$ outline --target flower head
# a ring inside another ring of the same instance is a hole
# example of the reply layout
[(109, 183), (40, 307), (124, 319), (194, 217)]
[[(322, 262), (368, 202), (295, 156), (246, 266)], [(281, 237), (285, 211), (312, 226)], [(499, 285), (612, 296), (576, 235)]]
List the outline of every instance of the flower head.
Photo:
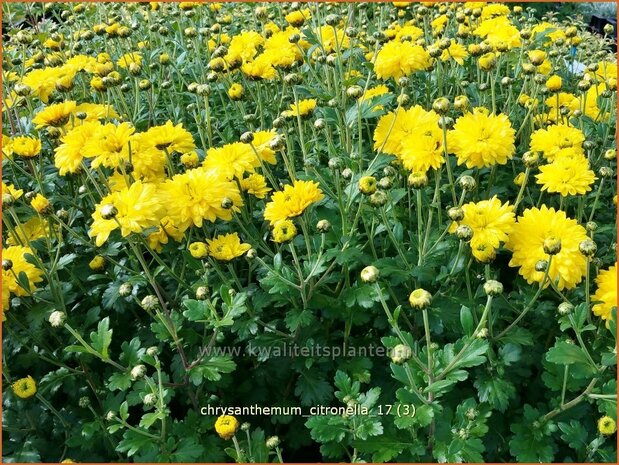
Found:
[(76, 101), (66, 101), (61, 103), (49, 105), (39, 112), (32, 120), (32, 121), (39, 129), (44, 127), (51, 126), (57, 127), (62, 126), (68, 122), (71, 115), (76, 109)]
[(481, 201), (476, 203), (472, 202), (467, 204), (462, 207), (463, 215), (463, 219), (452, 225), (451, 232), (455, 232), (457, 225), (466, 225), (470, 227), (473, 233), (471, 241), (471, 249), (474, 257), (482, 262), (487, 262), (491, 254), (497, 250), (502, 243), (506, 242), (515, 224), (515, 217), (512, 206), (507, 203), (503, 203), (495, 196), (490, 199)]
[(211, 240), (207, 240), (210, 254), (210, 256), (217, 260), (226, 262), (243, 255), (246, 252), (251, 249), (251, 245), (246, 243), (241, 243), (238, 233), (229, 233), (224, 235), (220, 235)]
[(414, 44), (410, 42), (402, 42), (393, 40), (386, 43), (379, 51), (374, 62), (374, 70), (378, 78), (384, 80), (391, 78), (398, 79), (403, 76), (407, 76), (415, 72), (425, 70), (429, 68), (431, 64), (431, 57), (425, 49), (419, 45)]
[(223, 439), (227, 440), (231, 439), (239, 428), (239, 423), (237, 419), (233, 416), (227, 415), (222, 415), (216, 420), (215, 425), (215, 429), (218, 435)]
[(509, 265), (515, 267), (519, 267), (519, 273), (530, 283), (543, 281), (545, 271), (536, 271), (536, 263), (541, 260), (548, 260), (549, 256), (545, 248), (549, 241), (560, 240), (560, 251), (552, 256), (548, 273), (548, 277), (557, 283), (559, 289), (570, 289), (576, 286), (582, 279), (586, 271), (586, 260), (579, 250), (579, 243), (587, 238), (586, 230), (573, 219), (567, 218), (565, 212), (542, 205), (541, 209), (531, 208), (524, 211), (522, 216), (518, 218), (506, 245), (513, 255)]
[(286, 185), (283, 190), (273, 194), (271, 201), (266, 206), (264, 214), (265, 219), (273, 225), (278, 221), (295, 217), (301, 215), (310, 205), (323, 199), (324, 195), (320, 189), (318, 183), (311, 181), (296, 180), (292, 185)]
[(541, 152), (547, 160), (552, 161), (556, 158), (560, 157), (580, 155), (584, 155), (584, 150), (582, 145), (585, 140), (585, 136), (580, 129), (565, 125), (560, 124), (551, 126), (546, 129), (540, 129), (536, 131), (531, 135), (530, 146), (530, 150)]
[(467, 168), (479, 168), (488, 167), (498, 164), (505, 164), (515, 153), (515, 131), (506, 115), (491, 115), (480, 109), (475, 110), (460, 117), (456, 122), (453, 129), (448, 134), (448, 150), (458, 156), (458, 164), (466, 164)]
[(30, 374), (29, 376), (19, 379), (12, 384), (12, 389), (15, 394), (19, 397), (23, 399), (29, 398), (35, 395), (37, 391), (36, 383)]
[(306, 117), (311, 115), (314, 111), (316, 107), (317, 101), (316, 99), (306, 99), (298, 101), (298, 104), (290, 104), (290, 110), (283, 111), (281, 116), (288, 117), (294, 117), (298, 115), (302, 117)]
[(12, 139), (11, 143), (11, 147), (14, 155), (20, 156), (26, 158), (31, 158), (37, 156), (41, 151), (41, 141), (35, 138), (23, 136), (19, 136)]
[(604, 435), (608, 436), (614, 434), (617, 430), (616, 423), (614, 419), (609, 416), (602, 416), (598, 421), (597, 427), (599, 432)]
[(542, 185), (542, 189), (552, 193), (558, 193), (562, 196), (575, 195), (581, 195), (591, 190), (591, 186), (597, 178), (592, 170), (590, 170), (588, 161), (584, 156), (578, 155), (573, 157), (558, 157), (551, 163), (540, 167), (540, 173), (536, 175), (537, 183)]
[[(236, 184), (215, 171), (202, 168), (196, 168), (175, 176), (164, 184), (163, 191), (171, 201), (168, 204), (168, 215), (177, 227), (184, 231), (192, 225), (201, 227), (204, 220), (213, 222), (218, 218), (228, 221), (232, 219), (232, 213), (237, 211), (243, 203), (240, 193)], [(233, 203), (228, 209), (224, 204), (227, 199)]]
[(612, 309), (617, 307), (617, 266), (616, 264), (600, 272), (595, 280), (597, 287), (596, 291), (590, 299), (594, 302), (598, 302), (593, 305), (592, 310), (595, 315), (607, 321), (611, 318)]
[(277, 243), (283, 243), (291, 241), (297, 234), (297, 230), (295, 224), (290, 220), (280, 220), (275, 223), (272, 230), (273, 241)]
[[(96, 244), (99, 248), (108, 238), (111, 232), (120, 227), (123, 238), (132, 233), (139, 233), (147, 228), (158, 225), (164, 209), (158, 188), (153, 184), (136, 181), (130, 186), (108, 195), (101, 200), (92, 216), (94, 221), (88, 234), (92, 237), (96, 237)], [(116, 214), (112, 216), (105, 214), (111, 205), (116, 210)]]
[(417, 309), (424, 309), (428, 307), (431, 303), (432, 299), (432, 295), (427, 291), (423, 289), (419, 288), (413, 291), (409, 296), (409, 302), (412, 308)]
[(206, 243), (202, 242), (194, 242), (189, 245), (189, 251), (192, 257), (199, 259), (204, 258), (208, 253), (208, 248)]

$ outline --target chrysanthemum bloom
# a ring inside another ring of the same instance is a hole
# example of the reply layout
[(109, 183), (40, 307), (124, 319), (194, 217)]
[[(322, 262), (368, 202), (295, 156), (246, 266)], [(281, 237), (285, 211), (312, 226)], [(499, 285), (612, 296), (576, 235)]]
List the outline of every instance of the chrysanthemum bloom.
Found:
[[(17, 246), (11, 246), (3, 249), (2, 254), (3, 264), (2, 279), (3, 283), (10, 294), (21, 296), (26, 296), (32, 293), (20, 286), (18, 279), (21, 273), (25, 273), (31, 291), (36, 288), (36, 284), (42, 281), (43, 272), (34, 265), (26, 260), (26, 254), (33, 255), (35, 254), (29, 247)], [(6, 262), (10, 263), (10, 267), (5, 267), (4, 264)]]
[(414, 172), (426, 172), (431, 168), (435, 169), (440, 167), (444, 162), (442, 139), (443, 135), (439, 125), (439, 115), (433, 111), (425, 111), (420, 105), (416, 105), (407, 110), (401, 109), (387, 114), (380, 118), (373, 136), (374, 142), (374, 149), (396, 156), (407, 170)]
[(472, 202), (467, 204), (462, 207), (463, 216), (462, 220), (455, 222), (449, 230), (454, 234), (458, 225), (468, 225), (474, 233), (470, 243), (473, 256), (478, 260), (484, 263), (488, 261), (489, 257), (493, 258), (501, 244), (507, 241), (509, 235), (513, 229), (516, 221), (512, 205), (506, 202), (504, 204), (495, 196), (490, 199), (481, 201), (476, 203)]
[[(154, 184), (136, 181), (131, 186), (112, 193), (103, 198), (92, 215), (93, 223), (89, 232), (89, 237), (96, 237), (96, 244), (99, 248), (108, 238), (111, 232), (121, 227), (121, 236), (125, 237), (132, 233), (140, 233), (145, 229), (153, 226), (157, 226), (164, 210), (159, 190)], [(111, 205), (116, 210), (115, 215), (105, 214)], [(172, 197), (174, 203), (181, 199)]]
[(295, 117), (298, 115), (303, 117), (307, 117), (311, 115), (314, 111), (316, 107), (317, 101), (316, 99), (305, 99), (299, 101), (298, 105), (294, 103), (290, 105), (290, 110), (282, 111), (282, 116), (287, 117)]
[(258, 33), (254, 31), (246, 31), (237, 35), (232, 38), (228, 47), (228, 50), (225, 56), (225, 61), (229, 63), (242, 62), (244, 63), (253, 59), (256, 55), (259, 47), (263, 44), (265, 39)]
[(255, 196), (256, 198), (263, 199), (272, 189), (268, 187), (265, 178), (261, 174), (254, 173), (245, 178), (240, 181), (240, 186), (243, 191)]
[(184, 230), (181, 230), (173, 221), (169, 216), (167, 216), (161, 219), (157, 231), (151, 233), (147, 236), (148, 246), (159, 253), (163, 250), (163, 246), (169, 242), (169, 237), (171, 237), (177, 242), (181, 241), (184, 236)]
[(243, 86), (237, 83), (235, 83), (231, 85), (231, 86), (228, 90), (228, 96), (233, 100), (238, 100), (242, 97), (244, 93), (244, 89)]
[(391, 78), (398, 79), (403, 76), (407, 76), (415, 72), (428, 69), (432, 63), (432, 59), (426, 50), (419, 45), (408, 42), (388, 41), (379, 51), (374, 62), (374, 70), (378, 78), (385, 80)]
[(235, 417), (227, 415), (222, 415), (216, 420), (215, 425), (215, 429), (218, 435), (223, 439), (227, 440), (232, 438), (238, 429), (239, 423)]
[(585, 136), (579, 129), (566, 125), (559, 124), (551, 126), (546, 129), (540, 129), (531, 134), (530, 150), (534, 151), (541, 152), (547, 160), (552, 161), (558, 157), (584, 155), (584, 150), (582, 145), (585, 140)]
[(449, 131), (447, 147), (450, 153), (454, 153), (458, 158), (458, 165), (466, 164), (467, 168), (479, 168), (488, 167), (498, 164), (506, 164), (515, 152), (515, 131), (506, 115), (491, 115), (484, 109), (477, 108), (472, 112), (461, 116), (456, 122), (453, 130)]
[(174, 152), (184, 153), (189, 152), (195, 149), (195, 143), (192, 135), (183, 126), (181, 122), (175, 125), (169, 120), (163, 125), (157, 126), (149, 128), (144, 134), (151, 144), (160, 150), (165, 150), (170, 154)]
[(251, 143), (261, 159), (266, 162), (270, 164), (275, 165), (277, 162), (275, 154), (275, 151), (270, 148), (270, 142), (277, 136), (277, 132), (274, 129), (269, 131), (258, 131), (253, 133), (253, 139)]
[(570, 289), (576, 286), (582, 279), (586, 271), (586, 260), (579, 250), (579, 243), (587, 238), (586, 230), (573, 219), (567, 218), (565, 212), (542, 205), (541, 209), (533, 208), (525, 210), (519, 218), (509, 237), (506, 247), (514, 253), (509, 265), (515, 267), (520, 267), (519, 272), (529, 283), (540, 282), (544, 279), (544, 272), (536, 270), (537, 261), (548, 260), (549, 256), (544, 246), (552, 241), (560, 241), (560, 251), (553, 255), (548, 273), (549, 278), (556, 282), (559, 289)]
[(609, 416), (605, 416), (600, 418), (597, 425), (598, 430), (601, 434), (609, 436), (613, 434), (617, 431), (616, 423), (614, 419)]
[(159, 149), (155, 146), (147, 133), (136, 133), (129, 138), (128, 145), (123, 152), (122, 156), (125, 163), (130, 161), (133, 168), (131, 172), (132, 177), (147, 182), (162, 182), (166, 175), (165, 169), (167, 162), (165, 152)]
[(208, 253), (208, 248), (206, 243), (202, 242), (194, 242), (189, 245), (189, 251), (192, 257), (195, 258), (200, 259), (205, 257)]
[(409, 303), (413, 309), (425, 309), (431, 304), (432, 300), (432, 295), (427, 291), (420, 288), (413, 291), (409, 296)]
[(12, 384), (12, 389), (15, 394), (19, 397), (23, 399), (29, 398), (35, 395), (37, 391), (36, 383), (30, 374), (29, 376), (19, 379)]
[[(125, 122), (117, 125), (112, 123), (99, 126), (93, 134), (86, 141), (82, 148), (82, 152), (85, 157), (93, 158), (92, 162), (92, 166), (96, 168), (102, 166), (109, 168), (116, 168), (120, 166), (122, 160), (129, 160), (129, 150), (128, 152), (130, 138), (135, 132), (135, 128), (129, 123)], [(76, 140), (75, 145), (79, 144)]]
[(463, 45), (451, 40), (450, 46), (446, 49), (444, 49), (440, 57), (441, 61), (445, 62), (449, 60), (449, 59), (453, 59), (456, 63), (463, 67), (464, 63), (464, 59), (468, 57), (468, 53), (466, 49)]
[[(168, 215), (177, 227), (184, 231), (192, 225), (202, 227), (203, 221), (207, 220), (213, 222), (218, 218), (228, 221), (232, 219), (232, 213), (239, 211), (239, 207), (244, 205), (236, 183), (227, 179), (219, 172), (202, 168), (197, 168), (175, 176), (164, 184), (163, 189), (165, 196), (169, 201), (167, 205)], [(231, 202), (231, 206), (225, 205), (227, 199)]]
[(130, 67), (130, 65), (134, 64), (140, 66), (142, 62), (142, 57), (140, 53), (135, 52), (131, 52), (123, 55), (117, 62), (117, 65), (121, 68), (125, 69)]
[(291, 185), (286, 185), (283, 190), (273, 194), (271, 201), (265, 206), (264, 218), (274, 225), (277, 221), (287, 219), (301, 215), (310, 205), (323, 199), (324, 195), (320, 189), (318, 183), (311, 181), (305, 181), (297, 180)]
[(595, 280), (597, 287), (595, 294), (591, 297), (592, 301), (597, 302), (592, 308), (594, 314), (607, 321), (611, 318), (612, 309), (617, 306), (617, 266), (616, 264), (607, 269), (600, 272)]
[(306, 20), (311, 18), (311, 14), (310, 9), (306, 8), (302, 10), (296, 10), (289, 13), (285, 16), (285, 20), (291, 25), (295, 27), (301, 26)]
[(483, 20), (473, 32), (476, 36), (484, 38), (486, 42), (494, 48), (498, 45), (505, 44), (509, 49), (521, 46), (520, 34), (518, 28), (512, 24), (510, 20), (505, 16), (502, 15), (497, 17)]
[(76, 109), (76, 101), (67, 101), (61, 103), (49, 105), (37, 114), (32, 120), (38, 129), (49, 126), (58, 127), (62, 126), (68, 122), (70, 117)]
[(94, 122), (86, 122), (76, 127), (68, 132), (60, 138), (61, 144), (55, 149), (54, 164), (58, 168), (60, 176), (64, 176), (69, 173), (73, 174), (77, 172), (81, 169), (81, 164), (84, 158), (84, 148), (86, 145), (102, 126), (98, 121)]
[(16, 189), (14, 185), (10, 184), (6, 184), (2, 181), (2, 193), (3, 197), (7, 195), (11, 196), (13, 200), (16, 200), (23, 196), (23, 190), (21, 189)]
[[(359, 99), (359, 102), (370, 101), (375, 98), (389, 93), (389, 88), (385, 85), (379, 85), (374, 87), (367, 89)], [(375, 105), (372, 109), (372, 111), (379, 111), (383, 109), (383, 105)]]
[(8, 245), (21, 245), (29, 243), (45, 237), (49, 236), (51, 231), (47, 220), (39, 216), (34, 216), (16, 228), (10, 232), (9, 232), (7, 240)]
[(220, 235), (211, 240), (207, 239), (210, 256), (217, 260), (226, 262), (241, 256), (251, 248), (251, 244), (243, 243), (242, 244), (237, 232), (233, 233), (229, 233), (224, 235)]
[(49, 201), (46, 197), (39, 193), (31, 200), (31, 205), (36, 212), (40, 214), (45, 214), (50, 212), (51, 206)]
[(89, 268), (94, 271), (100, 271), (104, 269), (105, 267), (106, 262), (104, 257), (100, 255), (96, 255), (89, 263)]
[(291, 241), (295, 237), (297, 233), (297, 228), (291, 220), (280, 220), (274, 224), (272, 233), (273, 241), (277, 243), (283, 243)]
[(221, 175), (229, 179), (237, 178), (241, 179), (246, 172), (253, 173), (256, 167), (260, 167), (260, 162), (249, 144), (238, 142), (227, 144), (221, 147), (213, 148), (208, 149), (203, 165), (206, 170), (212, 170), (221, 173)]
[(41, 151), (41, 142), (39, 139), (30, 137), (23, 136), (19, 136), (12, 139), (11, 143), (11, 147), (14, 155), (20, 156), (26, 158), (31, 158), (37, 156)]
[(536, 175), (537, 183), (542, 185), (542, 189), (552, 193), (558, 193), (562, 196), (575, 195), (582, 195), (591, 190), (591, 186), (597, 179), (593, 171), (589, 169), (589, 162), (584, 156), (578, 155), (573, 157), (558, 157), (552, 163), (539, 167), (540, 173)]

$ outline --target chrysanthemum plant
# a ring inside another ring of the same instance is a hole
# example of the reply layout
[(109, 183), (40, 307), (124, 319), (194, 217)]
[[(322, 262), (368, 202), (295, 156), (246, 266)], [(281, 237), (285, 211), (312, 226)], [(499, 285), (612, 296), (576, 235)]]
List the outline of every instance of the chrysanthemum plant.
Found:
[(261, 4), (241, 3), (3, 3), (2, 169), (3, 449), (4, 461), (276, 462), (293, 461), (408, 462), (616, 462), (616, 107), (617, 65), (611, 49), (611, 30), (592, 36), (579, 18), (535, 17), (533, 9), (494, 3)]

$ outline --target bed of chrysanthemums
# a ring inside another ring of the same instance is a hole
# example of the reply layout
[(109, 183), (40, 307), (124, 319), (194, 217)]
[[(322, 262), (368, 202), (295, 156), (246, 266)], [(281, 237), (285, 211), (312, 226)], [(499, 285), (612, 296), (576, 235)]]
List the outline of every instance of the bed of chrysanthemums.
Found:
[(617, 275), (616, 174), (617, 67), (610, 26), (594, 35), (576, 18), (537, 17), (530, 7), (485, 2), (455, 3), (3, 3), (2, 120), (2, 450), (4, 462), (616, 462), (617, 405), (616, 334)]

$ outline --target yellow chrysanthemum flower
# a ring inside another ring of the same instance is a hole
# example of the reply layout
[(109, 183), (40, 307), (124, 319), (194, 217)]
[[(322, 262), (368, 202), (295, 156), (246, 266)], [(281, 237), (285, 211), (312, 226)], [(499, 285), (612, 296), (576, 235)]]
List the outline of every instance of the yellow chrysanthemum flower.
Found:
[(50, 202), (46, 197), (39, 193), (37, 193), (35, 197), (31, 201), (31, 205), (36, 212), (40, 214), (44, 214), (49, 212), (51, 208)]
[(552, 125), (546, 129), (540, 129), (532, 133), (530, 143), (530, 150), (534, 151), (541, 152), (547, 160), (552, 161), (556, 158), (569, 156), (584, 155), (584, 150), (582, 145), (585, 140), (585, 136), (579, 129), (566, 125)]
[[(3, 200), (5, 196), (10, 196), (10, 200), (16, 200), (20, 198), (23, 194), (23, 190), (21, 189), (16, 189), (14, 185), (10, 184), (6, 185), (3, 181), (2, 184), (2, 192)], [(5, 200), (2, 201), (5, 202)]]
[(298, 105), (294, 103), (290, 105), (290, 110), (283, 111), (282, 114), (285, 117), (294, 117), (298, 115), (305, 117), (311, 115), (314, 111), (316, 107), (317, 101), (316, 99), (306, 99), (298, 101)]
[(153, 249), (159, 253), (163, 250), (163, 246), (169, 242), (169, 237), (171, 237), (177, 242), (181, 241), (184, 235), (184, 231), (174, 224), (173, 220), (167, 216), (161, 219), (157, 231), (149, 234), (147, 238), (149, 247)]
[(227, 415), (222, 415), (216, 420), (215, 425), (215, 429), (218, 435), (222, 438), (227, 440), (232, 438), (238, 429), (239, 427), (239, 423), (235, 417)]
[[(99, 248), (108, 238), (111, 232), (119, 228), (121, 229), (121, 235), (125, 237), (132, 233), (139, 233), (147, 228), (158, 225), (164, 209), (159, 190), (156, 185), (136, 180), (130, 187), (121, 189), (108, 195), (103, 198), (92, 215), (93, 223), (89, 232), (90, 237), (96, 237), (96, 244)], [(172, 196), (173, 202), (179, 201)]]
[(277, 163), (275, 151), (270, 148), (270, 143), (277, 135), (276, 130), (271, 130), (267, 131), (258, 131), (253, 133), (253, 139), (251, 143), (255, 149), (259, 157), (264, 161), (270, 164), (274, 165)]
[(296, 180), (292, 185), (286, 185), (283, 190), (273, 194), (271, 201), (265, 207), (264, 217), (273, 225), (278, 221), (287, 219), (301, 215), (310, 205), (323, 199), (324, 195), (320, 189), (318, 183), (311, 181)]
[(448, 132), (448, 142), (447, 147), (449, 151), (457, 156), (459, 165), (466, 164), (467, 168), (479, 168), (488, 167), (498, 164), (505, 164), (515, 153), (515, 131), (506, 115), (502, 114), (496, 115), (489, 114), (481, 109), (477, 108), (472, 112), (461, 116), (456, 122), (453, 129)]
[(240, 181), (240, 185), (242, 190), (250, 194), (255, 196), (256, 198), (263, 199), (272, 189), (268, 187), (265, 178), (261, 174), (254, 173), (245, 178)]
[(374, 144), (374, 149), (379, 151), (397, 156), (407, 169), (414, 171), (426, 172), (430, 167), (437, 168), (445, 161), (442, 154), (442, 131), (439, 126), (439, 115), (432, 111), (425, 111), (420, 105), (416, 105), (407, 110), (400, 108), (395, 112), (391, 112), (381, 117), (377, 125), (373, 136)]
[(25, 399), (33, 396), (37, 393), (37, 388), (35, 380), (30, 375), (26, 377), (19, 379), (12, 384), (12, 389), (15, 394), (20, 398)]
[(124, 69), (129, 68), (130, 65), (134, 64), (140, 66), (142, 62), (142, 57), (140, 53), (134, 52), (126, 53), (116, 62), (119, 67)]
[[(458, 225), (467, 225), (473, 230), (473, 236), (470, 242), (472, 253), (475, 258), (482, 262), (486, 262), (491, 254), (495, 254), (500, 245), (508, 240), (508, 236), (512, 231), (516, 222), (513, 206), (506, 202), (504, 204), (495, 196), (488, 200), (483, 200), (477, 203), (471, 202), (462, 206), (462, 210), (464, 215), (463, 219), (458, 222)], [(452, 225), (451, 232), (455, 232), (455, 228)]]
[(197, 168), (175, 176), (166, 182), (163, 188), (166, 198), (171, 200), (167, 203), (168, 215), (177, 227), (184, 231), (192, 225), (202, 227), (203, 221), (207, 220), (213, 223), (218, 218), (228, 221), (232, 220), (232, 213), (237, 212), (243, 203), (239, 190), (235, 182), (228, 180), (218, 172), (201, 168)]
[(200, 259), (206, 257), (208, 254), (208, 247), (206, 243), (202, 242), (192, 242), (188, 248), (190, 253), (193, 258)]
[(297, 233), (297, 228), (291, 220), (281, 220), (276, 222), (273, 228), (272, 233), (273, 241), (277, 243), (283, 243), (291, 241), (295, 237)]
[(598, 302), (591, 308), (594, 314), (607, 321), (611, 318), (612, 309), (617, 307), (617, 263), (606, 270), (602, 270), (598, 275), (595, 280), (597, 287), (596, 291), (591, 297), (591, 301)]
[(452, 39), (450, 46), (446, 49), (444, 49), (440, 57), (442, 61), (447, 61), (451, 58), (462, 67), (464, 64), (464, 59), (468, 58), (468, 53), (466, 49), (463, 45), (456, 42)]
[(379, 51), (374, 62), (374, 70), (378, 78), (384, 80), (391, 78), (398, 79), (403, 76), (407, 76), (415, 72), (428, 69), (431, 64), (432, 60), (427, 51), (419, 45), (413, 44), (410, 42), (388, 41)]
[(562, 196), (575, 195), (581, 195), (591, 190), (591, 186), (597, 179), (593, 171), (589, 169), (589, 161), (583, 156), (580, 155), (572, 157), (561, 157), (557, 158), (551, 163), (540, 167), (540, 173), (536, 175), (537, 183), (542, 185), (542, 189), (551, 193), (558, 193)]
[(612, 435), (617, 431), (616, 422), (612, 417), (608, 416), (604, 416), (599, 419), (597, 424), (598, 430), (601, 434), (608, 436)]
[(169, 120), (164, 125), (152, 127), (145, 132), (145, 136), (150, 142), (156, 149), (167, 151), (169, 155), (173, 152), (186, 153), (195, 149), (195, 143), (192, 135), (184, 128), (182, 122), (175, 125)]
[(25, 245), (36, 240), (49, 236), (50, 232), (49, 223), (44, 219), (39, 216), (34, 216), (9, 233), (7, 240), (8, 245)]
[(579, 250), (579, 243), (588, 238), (586, 230), (573, 219), (568, 218), (564, 212), (542, 205), (541, 209), (531, 208), (524, 211), (522, 216), (518, 218), (506, 245), (513, 255), (509, 265), (515, 267), (519, 267), (519, 273), (530, 283), (541, 282), (544, 276), (544, 272), (536, 270), (536, 263), (541, 260), (549, 260), (549, 256), (544, 250), (544, 241), (554, 241), (560, 243), (560, 251), (552, 257), (548, 275), (557, 285), (559, 289), (570, 289), (576, 286), (582, 279), (586, 271), (586, 259)]
[(49, 105), (35, 115), (32, 121), (38, 129), (49, 126), (59, 127), (62, 126), (68, 122), (70, 117), (74, 112), (76, 108), (76, 101), (67, 101), (61, 103)]
[(14, 155), (20, 156), (26, 158), (31, 158), (37, 156), (41, 151), (41, 142), (39, 139), (25, 136), (19, 136), (12, 139), (11, 143), (11, 147)]
[(43, 272), (33, 264), (27, 261), (26, 254), (32, 255), (36, 254), (29, 247), (19, 246), (11, 246), (3, 249), (2, 254), (2, 259), (9, 262), (11, 266), (3, 267), (2, 276), (3, 282), (10, 293), (19, 296), (26, 296), (32, 293), (25, 289), (19, 284), (18, 278), (22, 272), (25, 274), (31, 291), (36, 288), (36, 284), (42, 281)]
[(220, 235), (211, 240), (207, 239), (210, 256), (217, 260), (226, 262), (243, 255), (246, 252), (251, 248), (251, 245), (246, 243), (242, 243), (237, 233), (228, 233), (230, 234)]
[(256, 167), (260, 167), (260, 162), (249, 144), (238, 142), (215, 148), (210, 148), (203, 163), (203, 167), (208, 170), (212, 170), (217, 172), (228, 179), (237, 178), (241, 179), (246, 172), (253, 173)]
[(77, 173), (81, 168), (81, 164), (84, 158), (84, 149), (91, 139), (102, 127), (101, 123), (97, 122), (88, 122), (76, 127), (68, 132), (60, 138), (61, 144), (54, 150), (54, 164), (58, 169), (61, 176), (71, 173)]
[(85, 157), (93, 158), (92, 162), (92, 166), (96, 168), (102, 166), (109, 168), (116, 168), (120, 166), (122, 160), (129, 160), (129, 143), (131, 136), (135, 133), (135, 129), (130, 123), (124, 122), (117, 125), (112, 123), (94, 127), (97, 131), (89, 137), (82, 133), (78, 133), (77, 140), (73, 141), (75, 146), (77, 146), (81, 137), (86, 137), (86, 141), (81, 150)]

